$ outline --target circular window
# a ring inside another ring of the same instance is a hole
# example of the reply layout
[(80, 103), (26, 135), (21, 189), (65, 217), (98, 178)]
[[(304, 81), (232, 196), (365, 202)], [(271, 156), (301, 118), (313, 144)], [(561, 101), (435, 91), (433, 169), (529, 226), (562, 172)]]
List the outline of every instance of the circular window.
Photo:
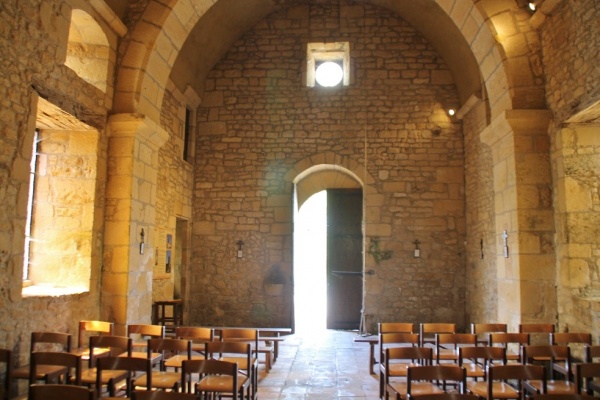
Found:
[(337, 63), (328, 61), (323, 63), (318, 66), (315, 72), (315, 78), (318, 84), (324, 87), (332, 87), (338, 85), (342, 81), (343, 77), (343, 72), (342, 67)]

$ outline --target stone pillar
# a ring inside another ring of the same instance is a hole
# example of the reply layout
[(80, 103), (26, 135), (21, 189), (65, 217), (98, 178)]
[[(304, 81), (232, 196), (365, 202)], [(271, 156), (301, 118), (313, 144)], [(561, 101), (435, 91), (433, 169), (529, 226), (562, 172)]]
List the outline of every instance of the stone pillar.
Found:
[[(482, 141), (491, 147), (493, 155), (494, 196), (495, 204), (498, 293), (498, 321), (508, 323), (510, 330), (515, 330), (519, 323), (536, 322), (556, 322), (555, 255), (552, 243), (554, 231), (551, 186), (550, 146), (548, 127), (552, 114), (545, 110), (507, 110), (497, 118), (481, 134)], [(505, 252), (505, 239), (508, 246), (508, 253)]]
[[(152, 289), (152, 268), (154, 260), (153, 239), (150, 234), (154, 231), (158, 160), (158, 150), (167, 140), (168, 134), (153, 121), (138, 114), (117, 114), (109, 118), (109, 135), (106, 198), (105, 238), (104, 247), (104, 263), (101, 288), (101, 315), (104, 320), (114, 321), (116, 334), (125, 334), (127, 323), (151, 323)], [(144, 252), (140, 253), (141, 234), (143, 228), (144, 234)]]

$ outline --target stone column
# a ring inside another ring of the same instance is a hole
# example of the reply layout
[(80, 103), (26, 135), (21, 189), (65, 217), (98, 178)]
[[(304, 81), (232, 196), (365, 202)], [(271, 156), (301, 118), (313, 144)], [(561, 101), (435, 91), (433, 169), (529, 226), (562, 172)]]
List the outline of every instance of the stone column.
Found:
[[(109, 133), (106, 199), (106, 207), (104, 257), (101, 288), (101, 315), (104, 320), (114, 321), (116, 334), (125, 334), (127, 323), (151, 323), (152, 290), (152, 268), (154, 260), (153, 241), (151, 234), (154, 230), (158, 159), (158, 150), (167, 141), (168, 133), (153, 121), (143, 116), (135, 114), (117, 114), (109, 118)], [(142, 228), (144, 232), (144, 250), (142, 255), (140, 248)]]
[[(493, 165), (497, 250), (496, 260), (498, 283), (498, 321), (508, 323), (510, 330), (515, 330), (519, 323), (536, 322), (555, 322), (556, 316), (555, 269), (555, 255), (552, 243), (554, 231), (551, 186), (550, 146), (548, 127), (552, 114), (545, 110), (507, 110), (497, 118), (481, 134), (482, 141), (491, 147), (493, 155)], [(508, 246), (507, 253), (505, 247), (505, 241)]]

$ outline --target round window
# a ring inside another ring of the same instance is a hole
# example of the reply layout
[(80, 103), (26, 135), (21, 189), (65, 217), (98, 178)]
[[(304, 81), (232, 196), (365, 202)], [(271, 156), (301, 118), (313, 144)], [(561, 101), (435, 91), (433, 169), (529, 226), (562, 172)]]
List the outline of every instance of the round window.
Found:
[(342, 81), (343, 77), (343, 72), (342, 67), (337, 63), (328, 61), (318, 65), (318, 66), (315, 72), (315, 78), (318, 84), (325, 87), (332, 87), (338, 85)]

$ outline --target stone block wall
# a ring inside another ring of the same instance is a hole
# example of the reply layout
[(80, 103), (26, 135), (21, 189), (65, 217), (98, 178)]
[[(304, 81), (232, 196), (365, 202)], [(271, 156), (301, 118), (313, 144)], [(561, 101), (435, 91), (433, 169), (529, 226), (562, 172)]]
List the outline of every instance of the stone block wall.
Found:
[[(293, 7), (270, 16), (234, 43), (228, 54), (215, 66), (208, 77), (198, 115), (194, 199), (190, 307), (191, 323), (209, 325), (290, 325), (292, 317), (290, 289), (281, 297), (267, 296), (262, 284), (272, 265), (278, 265), (289, 280), (292, 274), (292, 210), (293, 176), (299, 165), (308, 168), (323, 161), (352, 164), (374, 180), (365, 183), (365, 243), (377, 235), (381, 250), (392, 252), (393, 257), (376, 264), (365, 248), (366, 268), (375, 270), (375, 276), (365, 278), (365, 309), (367, 329), (373, 329), (377, 322), (395, 320), (415, 322), (450, 321), (464, 327), (465, 285), (464, 267), (465, 211), (464, 150), (461, 124), (446, 115), (445, 108), (459, 105), (454, 85), (446, 65), (433, 48), (409, 24), (381, 9), (345, 1), (335, 3), (325, 2)], [(326, 40), (350, 42), (351, 85), (342, 88), (326, 89), (305, 87), (306, 43)], [(237, 240), (244, 241), (244, 258), (236, 259)], [(421, 241), (421, 258), (413, 258), (414, 240)]]

